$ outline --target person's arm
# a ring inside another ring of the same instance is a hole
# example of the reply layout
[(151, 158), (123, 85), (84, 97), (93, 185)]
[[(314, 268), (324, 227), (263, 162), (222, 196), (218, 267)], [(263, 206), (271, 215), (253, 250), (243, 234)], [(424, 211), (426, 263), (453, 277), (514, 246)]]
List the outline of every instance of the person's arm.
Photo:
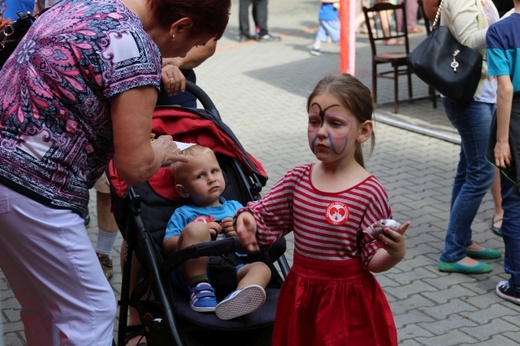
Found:
[(167, 86), (167, 90), (168, 94), (173, 95), (180, 91), (181, 92), (185, 92), (185, 78), (181, 70), (191, 69), (196, 68), (215, 53), (217, 41), (211, 38), (204, 46), (195, 46), (183, 57), (163, 58), (161, 77), (164, 85)]
[(256, 239), (256, 230), (257, 230), (255, 218), (250, 212), (244, 211), (239, 214), (236, 218), (236, 232), (241, 245), (245, 247), (249, 252), (259, 252), (259, 246)]
[(177, 249), (178, 245), (179, 236), (171, 236), (173, 237), (165, 238), (163, 240), (163, 250), (166, 255), (170, 255), (174, 253)]
[(498, 86), (497, 99), (497, 141), (494, 148), (495, 164), (500, 168), (504, 168), (509, 167), (513, 163), (511, 153), (511, 149), (509, 143), (509, 137), (510, 117), (512, 105), (513, 93), (513, 86), (509, 75), (503, 75), (497, 77)]
[(187, 158), (181, 154), (171, 136), (161, 136), (152, 142), (150, 140), (152, 120), (152, 115), (157, 98), (157, 90), (152, 87), (140, 87), (131, 89), (112, 98), (110, 103), (114, 142), (114, 164), (123, 179), (130, 185), (137, 185), (145, 181), (161, 167), (179, 160), (187, 163)]
[[(483, 28), (479, 28), (479, 18), (482, 20), (486, 20), (484, 14), (480, 12), (479, 7), (474, 1), (467, 1), (451, 0), (449, 1), (443, 0), (443, 7), (442, 16), (447, 16), (447, 22), (442, 22), (449, 26), (450, 30), (460, 43), (482, 52), (486, 47), (486, 39), (487, 25)], [(493, 10), (496, 10), (493, 4)]]
[(440, 2), (439, 0), (423, 0), (424, 13), (427, 18), (431, 20), (435, 18)]

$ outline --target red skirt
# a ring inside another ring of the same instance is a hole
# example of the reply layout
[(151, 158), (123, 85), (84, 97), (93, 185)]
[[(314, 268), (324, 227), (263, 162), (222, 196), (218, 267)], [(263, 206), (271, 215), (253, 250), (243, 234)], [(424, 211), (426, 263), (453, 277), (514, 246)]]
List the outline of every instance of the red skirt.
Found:
[(295, 253), (293, 266), (282, 287), (279, 298), (274, 328), (272, 346), (297, 346), (301, 345), (324, 346), (389, 346), (398, 345), (397, 332), (390, 307), (383, 291), (372, 273), (362, 268), (358, 259), (339, 261), (333, 261), (310, 259)]

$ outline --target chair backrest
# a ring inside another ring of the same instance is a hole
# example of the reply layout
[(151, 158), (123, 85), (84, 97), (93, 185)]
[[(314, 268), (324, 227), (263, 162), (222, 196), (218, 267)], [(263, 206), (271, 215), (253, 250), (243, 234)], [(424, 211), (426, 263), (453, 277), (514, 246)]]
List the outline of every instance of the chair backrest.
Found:
[[(394, 4), (387, 2), (383, 2), (381, 3), (377, 3), (371, 7), (362, 6), (363, 12), (365, 17), (365, 21), (368, 33), (373, 56), (377, 56), (378, 48), (385, 45), (394, 46), (396, 42), (405, 42), (401, 44), (403, 52), (409, 53), (409, 43), (406, 17), (405, 2), (398, 4)], [(398, 30), (396, 15), (399, 11), (402, 19), (401, 27), (402, 31)]]

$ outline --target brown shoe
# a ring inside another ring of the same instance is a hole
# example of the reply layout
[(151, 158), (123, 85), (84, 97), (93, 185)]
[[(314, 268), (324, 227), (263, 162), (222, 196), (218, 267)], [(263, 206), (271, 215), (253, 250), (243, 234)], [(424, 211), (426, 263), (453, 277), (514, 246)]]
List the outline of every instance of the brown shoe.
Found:
[(113, 264), (111, 259), (110, 256), (104, 254), (98, 253), (96, 253), (97, 255), (102, 268), (105, 276), (106, 276), (107, 280), (111, 279), (113, 275)]

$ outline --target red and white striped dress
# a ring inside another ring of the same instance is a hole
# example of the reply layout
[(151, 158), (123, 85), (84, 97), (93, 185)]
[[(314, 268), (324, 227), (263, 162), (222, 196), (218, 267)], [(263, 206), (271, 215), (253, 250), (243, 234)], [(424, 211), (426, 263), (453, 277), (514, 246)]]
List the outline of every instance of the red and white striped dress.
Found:
[(386, 191), (375, 176), (370, 176), (359, 184), (344, 191), (329, 193), (317, 190), (311, 183), (312, 163), (291, 169), (261, 200), (249, 203), (243, 210), (249, 210), (255, 217), (258, 226), (257, 239), (260, 245), (266, 245), (294, 231), (295, 251), (293, 265), (280, 293), (273, 335), (273, 345), (353, 345), (357, 346), (368, 345), (397, 345), (397, 334), (392, 314), (384, 293), (372, 273), (365, 269), (380, 245), (377, 241), (363, 237), (363, 229), (382, 219), (392, 218)]

